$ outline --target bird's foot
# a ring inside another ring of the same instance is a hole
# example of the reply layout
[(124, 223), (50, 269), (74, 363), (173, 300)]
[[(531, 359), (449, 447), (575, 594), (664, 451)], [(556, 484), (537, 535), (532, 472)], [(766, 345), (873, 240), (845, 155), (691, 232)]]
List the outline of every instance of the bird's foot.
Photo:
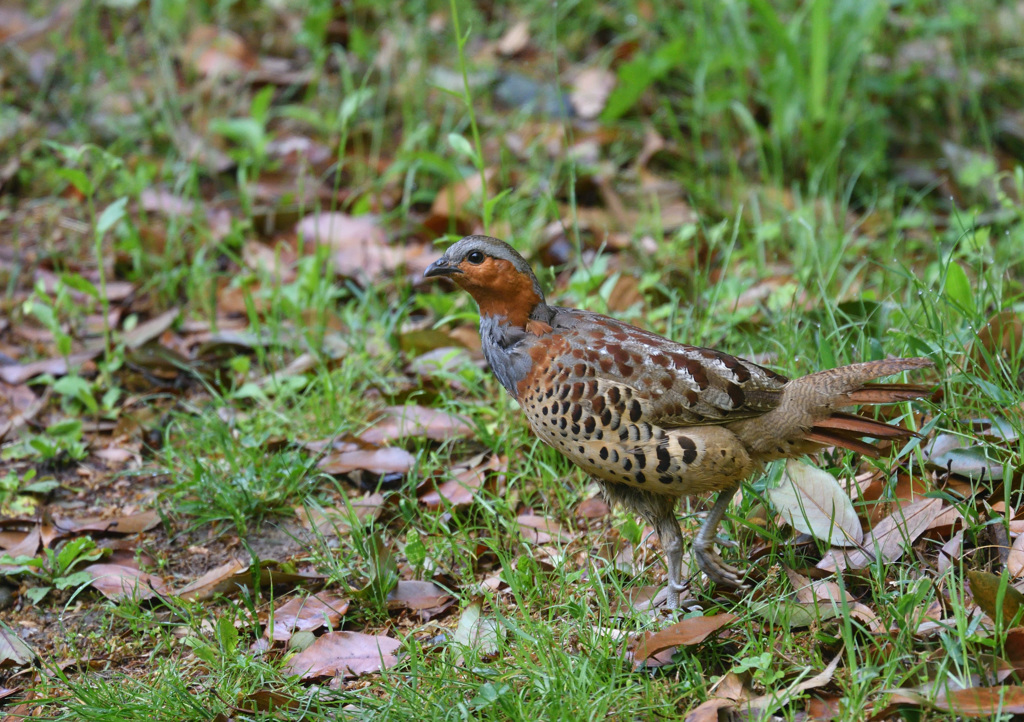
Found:
[(680, 595), (689, 591), (688, 585), (668, 582), (655, 599), (656, 606), (663, 599), (667, 609), (672, 610), (680, 609), (688, 611), (700, 605), (697, 599), (688, 595), (682, 599)]
[(712, 581), (719, 585), (739, 589), (746, 587), (743, 581), (743, 573), (737, 568), (725, 562), (714, 547), (714, 543), (733, 547), (737, 546), (735, 542), (730, 542), (719, 539), (703, 542), (699, 538), (693, 543), (692, 552), (695, 557), (699, 567)]

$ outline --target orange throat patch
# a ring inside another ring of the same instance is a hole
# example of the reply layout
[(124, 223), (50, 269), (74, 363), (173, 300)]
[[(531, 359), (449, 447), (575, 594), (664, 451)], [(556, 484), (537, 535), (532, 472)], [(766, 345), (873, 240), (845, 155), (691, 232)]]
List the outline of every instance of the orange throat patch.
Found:
[(458, 267), (463, 272), (453, 277), (454, 281), (469, 293), (477, 303), (481, 316), (503, 317), (509, 323), (538, 335), (551, 330), (548, 325), (530, 318), (530, 314), (544, 299), (536, 292), (531, 277), (516, 270), (512, 263), (503, 259), (488, 258), (484, 263), (474, 265), (464, 262)]

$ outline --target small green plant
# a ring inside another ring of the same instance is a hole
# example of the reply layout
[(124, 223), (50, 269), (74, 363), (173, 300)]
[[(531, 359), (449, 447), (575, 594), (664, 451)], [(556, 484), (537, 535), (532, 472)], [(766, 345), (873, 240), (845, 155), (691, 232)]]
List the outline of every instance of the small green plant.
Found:
[(292, 514), (294, 506), (303, 502), (315, 485), (315, 475), (310, 475), (310, 459), (293, 449), (269, 454), (264, 447), (265, 439), (262, 435), (245, 435), (235, 439), (227, 425), (212, 419), (209, 426), (199, 432), (199, 440), (181, 451), (170, 450), (166, 465), (175, 481), (170, 491), (177, 510), (196, 517), (199, 522), (230, 521), (241, 536), (247, 529), (256, 528), (269, 516), (277, 514)]
[(37, 500), (34, 495), (46, 494), (59, 486), (58, 482), (51, 478), (36, 480), (37, 470), (31, 467), (20, 477), (15, 471), (11, 470), (0, 476), (0, 513), (12, 516), (30, 516), (36, 512)]
[(81, 461), (87, 454), (87, 446), (83, 439), (82, 421), (75, 419), (66, 419), (48, 426), (44, 433), (31, 436), (22, 442), (3, 449), (0, 459), (25, 459), (36, 458), (47, 464), (59, 465), (69, 461)]
[(75, 567), (96, 561), (106, 554), (107, 550), (99, 548), (91, 537), (83, 536), (63, 542), (56, 549), (44, 548), (44, 557), (24, 557), (12, 558), (8, 555), (0, 556), (0, 564), (11, 565), (15, 568), (5, 573), (12, 575), (24, 573), (32, 576), (43, 582), (42, 586), (30, 587), (24, 595), (34, 604), (39, 604), (53, 589), (62, 590), (86, 584), (92, 580), (92, 575), (83, 571), (74, 571)]

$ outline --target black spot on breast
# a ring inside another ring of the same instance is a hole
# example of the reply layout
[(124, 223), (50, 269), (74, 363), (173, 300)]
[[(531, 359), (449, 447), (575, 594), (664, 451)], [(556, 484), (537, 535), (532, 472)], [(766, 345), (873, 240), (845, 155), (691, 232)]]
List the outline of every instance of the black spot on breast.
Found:
[(658, 460), (657, 470), (660, 474), (666, 472), (671, 466), (671, 456), (667, 448), (664, 444), (658, 444), (656, 447), (656, 453)]
[(672, 476), (666, 474), (659, 476), (659, 480), (662, 484), (669, 485), (673, 484), (675, 480)]
[(724, 459), (727, 455), (727, 451), (725, 449), (721, 449), (720, 452), (721, 455)]
[(584, 454), (585, 452), (585, 448), (581, 445), (579, 446), (578, 447), (578, 451), (580, 454)]
[(688, 437), (679, 435), (675, 437), (677, 443), (682, 453), (682, 460), (684, 464), (691, 464), (697, 459), (697, 451), (696, 444)]
[(642, 471), (639, 471), (635, 473), (635, 478), (638, 484), (643, 484), (646, 482), (646, 476)]
[(581, 428), (579, 424), (573, 423), (570, 430), (573, 435), (578, 437), (580, 434)]
[(646, 467), (646, 454), (642, 451), (638, 450), (633, 454), (637, 461), (638, 468), (643, 469)]
[(561, 405), (561, 414), (568, 414), (571, 404), (569, 401), (563, 401)]
[(607, 427), (611, 427), (612, 417), (613, 415), (611, 410), (606, 408), (602, 411), (600, 416), (602, 424)]
[(618, 450), (612, 449), (610, 453), (611, 453), (611, 462), (614, 463), (618, 463), (619, 459), (619, 455), (617, 451)]
[(615, 386), (611, 386), (606, 393), (607, 398), (609, 403), (615, 405), (619, 403), (621, 399), (621, 393), (619, 388)]
[(554, 395), (555, 391), (554, 387), (551, 387), (546, 391), (544, 395), (546, 399), (550, 399)]
[(619, 437), (620, 441), (624, 442), (628, 440), (630, 435), (629, 432), (630, 428), (636, 428), (634, 427), (623, 427), (619, 432)]
[(558, 397), (560, 399), (566, 399), (571, 391), (571, 386), (567, 385), (563, 385), (559, 392)]
[(596, 422), (593, 416), (588, 416), (583, 423), (583, 427), (584, 431), (588, 434), (593, 434), (596, 428)]
[(558, 420), (558, 424), (560, 429), (565, 430), (568, 424), (566, 419), (567, 418), (563, 417)]
[(541, 411), (544, 416), (548, 415), (549, 411), (547, 407), (543, 407)]
[(631, 459), (625, 456), (622, 461), (622, 466), (625, 471), (631, 471), (633, 465)]
[(593, 398), (591, 402), (594, 413), (600, 414), (604, 410), (606, 405), (604, 396), (598, 395)]
[(574, 422), (579, 422), (582, 417), (583, 410), (581, 405), (577, 404), (572, 405), (571, 417)]
[(575, 402), (579, 401), (582, 397), (585, 389), (585, 383), (581, 381), (582, 382), (577, 382), (572, 385), (572, 390), (570, 396), (571, 400)]
[(603, 460), (607, 460), (609, 456), (608, 448), (602, 446), (599, 452), (599, 457)]
[(637, 422), (640, 420), (642, 413), (642, 409), (639, 401), (634, 399), (630, 404), (629, 413), (629, 417), (632, 422)]

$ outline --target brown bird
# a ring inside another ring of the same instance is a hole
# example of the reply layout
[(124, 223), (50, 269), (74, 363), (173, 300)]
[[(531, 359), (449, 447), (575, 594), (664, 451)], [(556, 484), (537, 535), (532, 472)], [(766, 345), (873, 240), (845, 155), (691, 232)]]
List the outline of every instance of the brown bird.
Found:
[(874, 379), (932, 365), (927, 358), (898, 358), (852, 364), (792, 380), (752, 362), (711, 349), (684, 345), (597, 313), (548, 305), (533, 271), (520, 254), (502, 240), (474, 234), (457, 242), (426, 270), (425, 277), (448, 277), (473, 296), (479, 307), (482, 350), (496, 377), (523, 409), (535, 433), (594, 478), (611, 502), (620, 502), (641, 515), (657, 532), (667, 556), (669, 607), (678, 607), (682, 583), (682, 533), (674, 512), (680, 496), (706, 492), (720, 492), (691, 547), (699, 567), (713, 582), (732, 587), (743, 587), (741, 571), (726, 563), (715, 549), (717, 529), (740, 482), (761, 470), (767, 461), (798, 456), (834, 445), (877, 457), (879, 449), (860, 438), (899, 439), (915, 435), (911, 431), (840, 410), (858, 404), (890, 404), (922, 397), (927, 388), (908, 384), (869, 384)]

